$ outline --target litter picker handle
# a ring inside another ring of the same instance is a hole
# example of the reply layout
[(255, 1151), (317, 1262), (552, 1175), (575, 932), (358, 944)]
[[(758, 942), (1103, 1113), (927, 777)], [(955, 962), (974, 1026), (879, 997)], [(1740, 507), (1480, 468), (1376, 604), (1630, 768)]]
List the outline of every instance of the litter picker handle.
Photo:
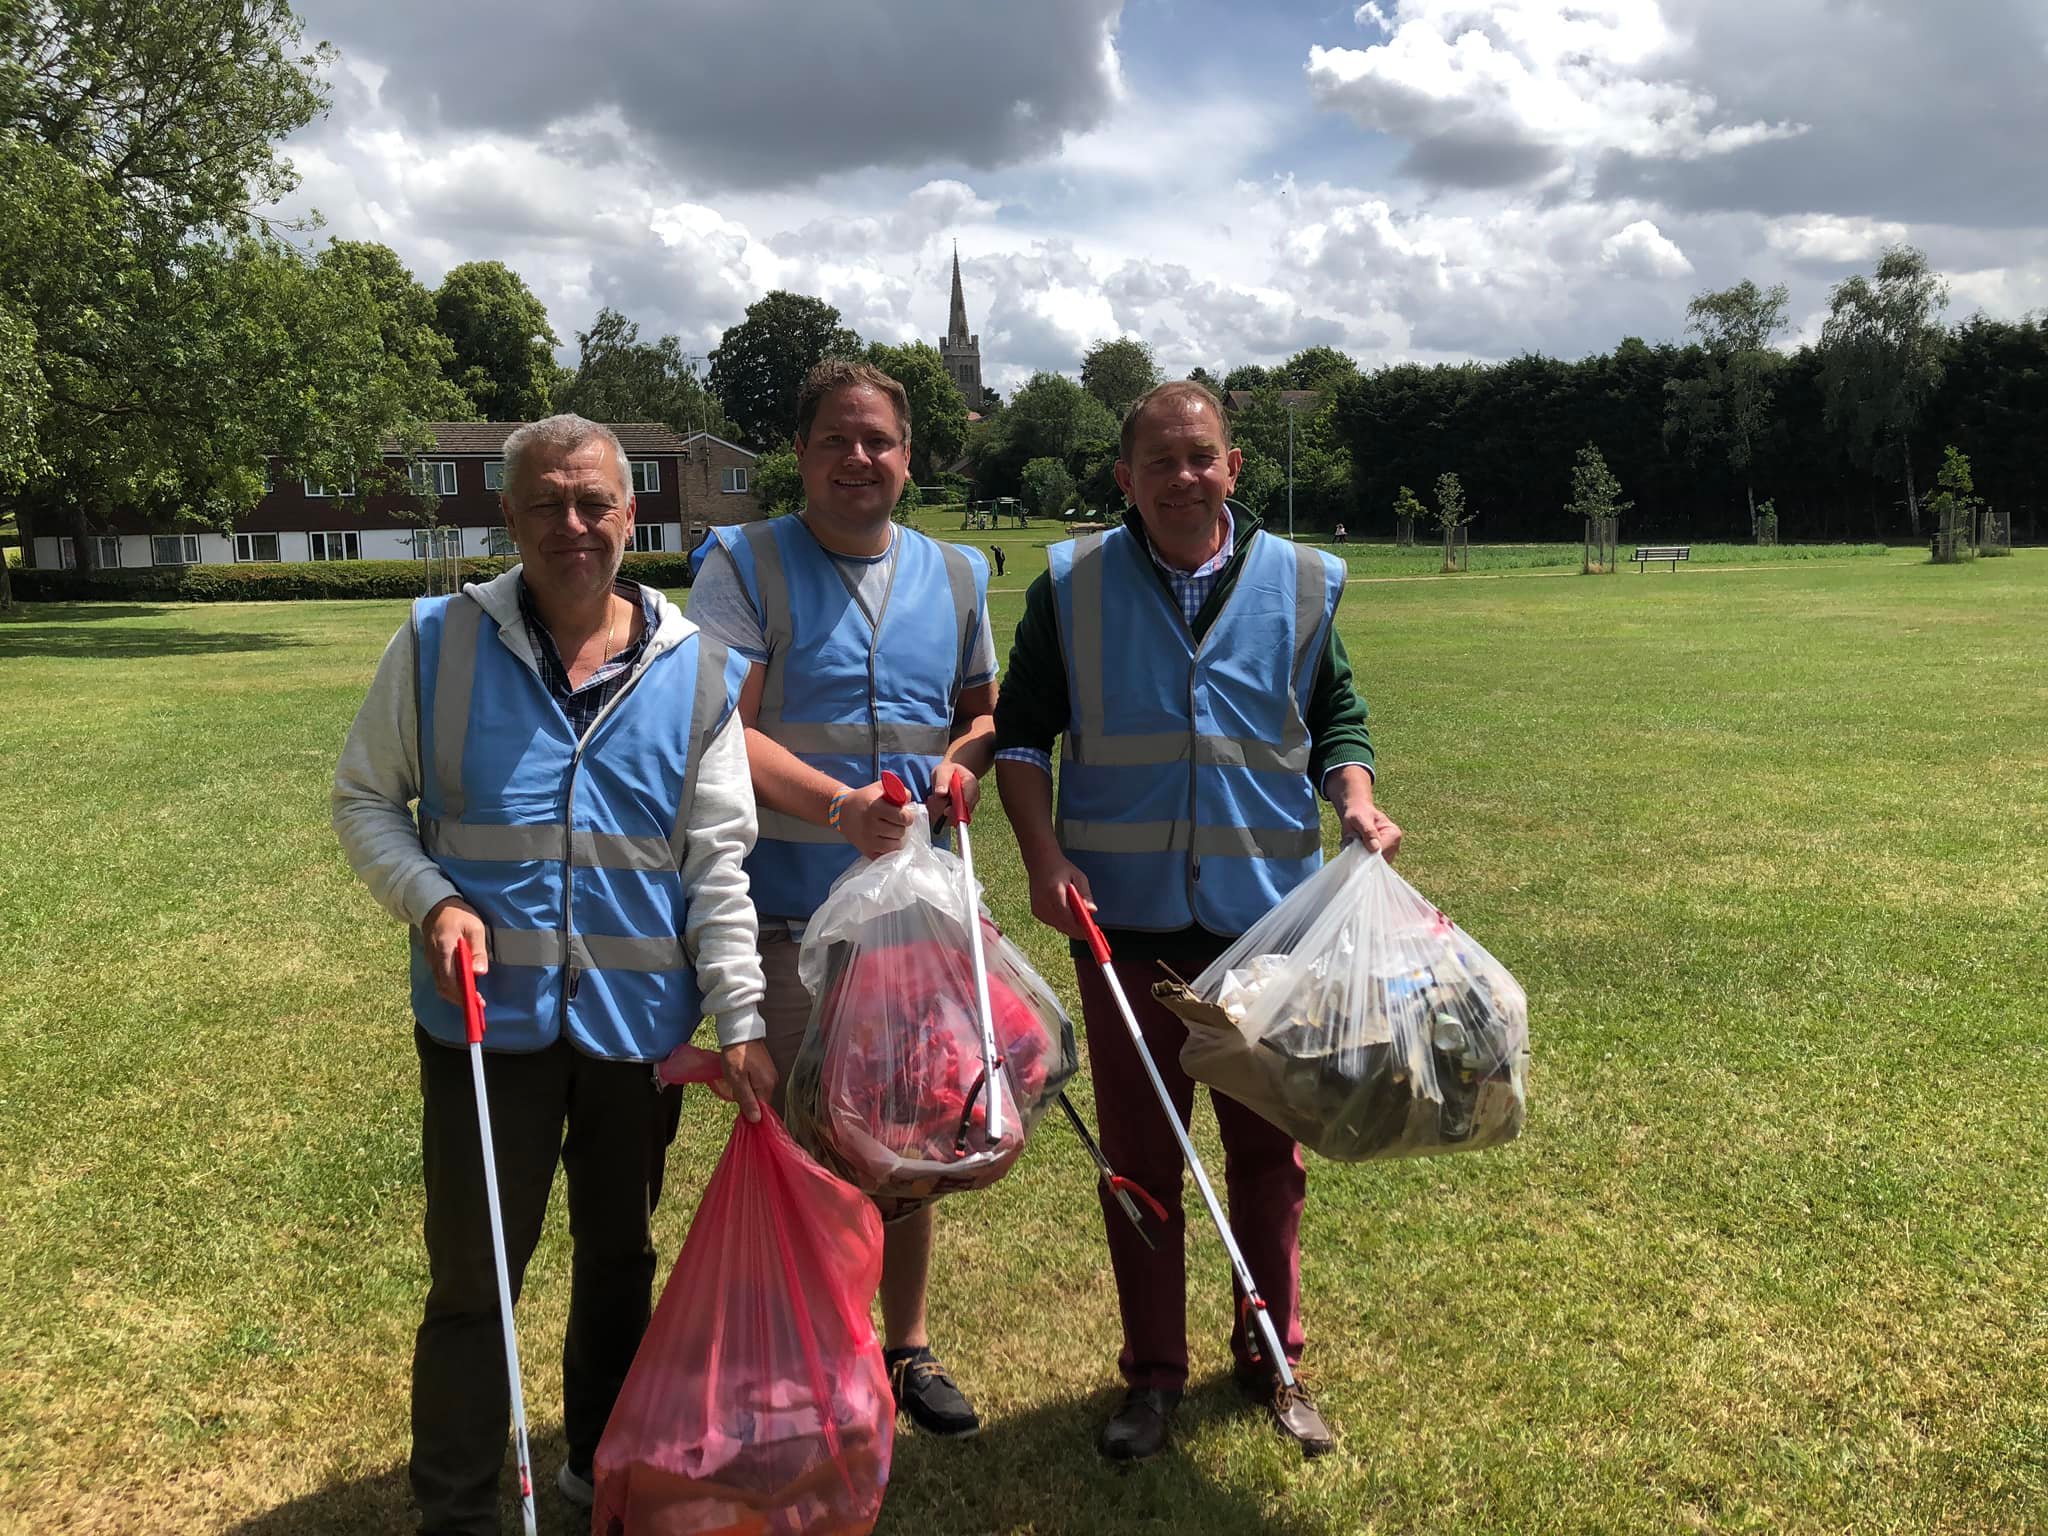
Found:
[(1111, 956), (1110, 948), (1087, 903), (1078, 890), (1070, 882), (1065, 891), (1068, 907), (1082, 928), (1085, 939), (1097, 964), (1106, 967), (1110, 964)]
[(907, 806), (911, 803), (912, 797), (908, 788), (900, 777), (891, 770), (883, 770), (879, 779), (884, 799), (892, 805), (900, 807)]
[(456, 953), (462, 980), (464, 1017), (467, 1044), (480, 1044), (486, 1029), (484, 1005), (476, 986), (473, 965), (473, 952), (467, 938), (458, 938)]
[(964, 771), (957, 769), (949, 782), (950, 816), (956, 826), (965, 827), (971, 820), (964, 788), (965, 776)]

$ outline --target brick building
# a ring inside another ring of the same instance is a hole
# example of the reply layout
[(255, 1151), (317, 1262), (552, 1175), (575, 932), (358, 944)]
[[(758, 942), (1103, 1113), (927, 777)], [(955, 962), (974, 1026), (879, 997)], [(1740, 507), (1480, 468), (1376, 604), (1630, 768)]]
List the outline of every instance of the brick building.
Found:
[[(153, 527), (137, 514), (118, 510), (99, 537), (96, 565), (107, 568), (176, 564), (353, 559), (404, 559), (429, 554), (493, 555), (513, 553), (500, 510), (504, 441), (521, 423), (438, 423), (430, 425), (436, 444), (415, 466), (416, 482), (437, 494), (432, 533), (422, 527), (420, 504), (411, 496), (370, 495), (355, 511), (343, 510), (329, 488), (273, 472), (272, 488), (226, 535), (210, 527), (169, 530)], [(702, 431), (684, 436), (659, 424), (614, 425), (631, 465), (637, 506), (633, 550), (683, 552), (694, 546), (711, 526), (755, 520), (764, 515), (751, 483), (754, 452)], [(24, 539), (25, 563), (37, 568), (71, 567), (76, 561), (70, 530), (32, 518)]]

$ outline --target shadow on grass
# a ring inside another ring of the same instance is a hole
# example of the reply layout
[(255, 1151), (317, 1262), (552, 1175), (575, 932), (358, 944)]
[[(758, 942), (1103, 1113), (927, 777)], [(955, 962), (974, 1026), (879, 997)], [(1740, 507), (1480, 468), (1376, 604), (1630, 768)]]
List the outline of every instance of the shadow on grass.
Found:
[(159, 617), (169, 610), (141, 607), (108, 610), (102, 605), (40, 606), (29, 617), (0, 621), (0, 658), (34, 656), (84, 660), (141, 660), (162, 656), (225, 655), (286, 649), (303, 645), (305, 641), (291, 635), (248, 631), (202, 632), (180, 625), (127, 628), (88, 628), (91, 621), (120, 617), (135, 619)]
[(66, 603), (36, 602), (17, 605), (12, 611), (0, 612), (0, 626), (16, 623), (29, 625), (51, 623), (70, 624), (111, 620), (165, 617), (178, 610), (168, 605), (101, 602)]
[[(876, 1529), (879, 1536), (923, 1536), (1028, 1530), (1037, 1535), (1151, 1531), (1226, 1536), (1255, 1531), (1274, 1536), (1325, 1536), (1323, 1528), (1268, 1507), (1250, 1491), (1219, 1487), (1184, 1439), (1209, 1424), (1252, 1412), (1225, 1379), (1192, 1389), (1177, 1421), (1184, 1440), (1152, 1462), (1126, 1467), (1104, 1461), (1094, 1449), (1094, 1437), (1120, 1395), (1108, 1388), (1087, 1398), (1064, 1400), (993, 1422), (971, 1441), (935, 1441), (899, 1424), (889, 1493)], [(416, 1525), (403, 1464), (381, 1473), (343, 1482), (286, 1503), (231, 1528), (234, 1536), (336, 1536), (410, 1532)], [(588, 1530), (588, 1516), (563, 1501), (553, 1483), (566, 1446), (558, 1429), (532, 1441), (538, 1523), (542, 1536), (568, 1536)], [(509, 1455), (499, 1529), (518, 1530), (517, 1503), (510, 1497)]]

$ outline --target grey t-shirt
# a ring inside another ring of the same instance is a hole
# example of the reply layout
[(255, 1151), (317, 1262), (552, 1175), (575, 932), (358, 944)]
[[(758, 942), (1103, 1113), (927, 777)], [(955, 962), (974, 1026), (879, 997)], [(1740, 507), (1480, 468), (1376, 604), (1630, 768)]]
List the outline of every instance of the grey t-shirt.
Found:
[[(763, 621), (740, 578), (730, 555), (721, 544), (710, 551), (689, 592), (686, 614), (700, 628), (754, 663), (767, 664), (769, 657)], [(893, 533), (888, 550), (876, 557), (832, 556), (835, 566), (872, 625), (887, 598), (898, 545)], [(963, 686), (973, 689), (995, 679), (998, 668), (985, 601), (978, 614)]]

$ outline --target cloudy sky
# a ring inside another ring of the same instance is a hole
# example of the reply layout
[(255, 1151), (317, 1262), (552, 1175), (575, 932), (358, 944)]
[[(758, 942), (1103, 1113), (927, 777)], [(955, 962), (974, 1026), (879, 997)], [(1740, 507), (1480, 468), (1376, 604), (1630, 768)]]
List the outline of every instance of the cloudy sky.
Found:
[(1949, 277), (1952, 318), (2048, 309), (2048, 12), (2038, 0), (1383, 0), (1361, 6), (1227, 0), (441, 0), (300, 0), (309, 35), (339, 47), (332, 112), (289, 145), (327, 235), (385, 241), (429, 284), (458, 261), (496, 257), (519, 270), (547, 304), (572, 363), (574, 335), (605, 303), (702, 353), (757, 297), (778, 286), (825, 297), (868, 339), (934, 339), (944, 328), (954, 240), (989, 381), (1006, 391), (1039, 367), (1072, 372), (1093, 340), (1128, 332), (1151, 342), (1168, 371), (1272, 361), (1319, 342), (1371, 362), (1601, 352), (1625, 334), (1677, 339), (1690, 295), (1747, 278), (1789, 284), (1794, 340), (1817, 334), (1829, 287), (1897, 239), (1920, 245)]

